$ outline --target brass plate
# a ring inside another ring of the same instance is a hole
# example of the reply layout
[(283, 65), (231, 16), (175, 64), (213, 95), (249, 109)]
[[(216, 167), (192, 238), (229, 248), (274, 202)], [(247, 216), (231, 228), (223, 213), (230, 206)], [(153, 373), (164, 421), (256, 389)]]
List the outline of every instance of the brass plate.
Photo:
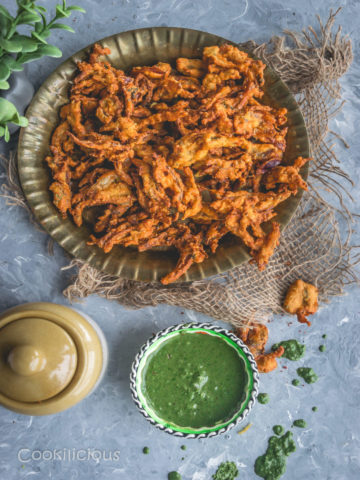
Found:
[[(86, 58), (93, 45), (90, 45), (72, 56), (58, 67), (47, 79), (36, 93), (27, 111), (29, 126), (20, 133), (18, 153), (18, 165), (20, 180), (25, 196), (37, 219), (48, 233), (68, 252), (74, 256), (107, 273), (129, 279), (145, 281), (154, 281), (158, 280), (173, 269), (178, 258), (175, 250), (152, 250), (140, 253), (134, 248), (114, 247), (110, 253), (106, 254), (97, 246), (86, 245), (90, 232), (86, 226), (79, 228), (69, 219), (63, 219), (54, 206), (49, 188), (50, 174), (44, 160), (49, 150), (49, 145), (52, 131), (59, 121), (58, 113), (61, 106), (68, 102), (68, 95), (69, 84), (77, 68), (76, 63)], [(107, 58), (115, 67), (125, 70), (138, 65), (150, 65), (159, 61), (172, 62), (178, 57), (200, 57), (203, 46), (218, 45), (225, 43), (236, 44), (216, 35), (186, 28), (154, 27), (134, 30), (117, 34), (99, 41), (100, 45), (111, 48), (111, 53)], [(309, 157), (309, 146), (307, 134), (302, 115), (294, 98), (287, 87), (271, 69), (265, 68), (265, 101), (273, 107), (286, 107), (288, 111), (288, 125), (287, 148), (285, 154), (285, 163), (293, 161), (297, 156)], [(249, 259), (248, 251), (239, 239), (230, 236), (225, 239), (216, 252), (202, 263), (193, 265), (178, 281), (182, 282), (198, 280), (230, 269)], [(277, 219), (283, 228), (290, 220), (300, 200), (302, 191), (295, 196), (288, 199), (277, 208)], [(308, 167), (304, 167), (301, 173), (306, 179)]]

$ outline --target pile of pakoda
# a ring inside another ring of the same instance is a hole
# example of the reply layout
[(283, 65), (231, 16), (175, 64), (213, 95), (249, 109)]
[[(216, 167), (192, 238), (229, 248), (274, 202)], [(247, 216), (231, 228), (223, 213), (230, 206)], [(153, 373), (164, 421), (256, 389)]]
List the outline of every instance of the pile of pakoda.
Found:
[(286, 146), (286, 108), (276, 109), (261, 103), (264, 90), (264, 64), (231, 45), (204, 47), (201, 59), (177, 58), (176, 67), (160, 62), (152, 66), (135, 67), (128, 73), (113, 67), (108, 61), (100, 60), (99, 56), (110, 54), (110, 49), (95, 45), (87, 61), (77, 63), (79, 72), (72, 82), (69, 103), (62, 107), (60, 113), (61, 122), (52, 135), (50, 153), (46, 158), (53, 180), (50, 186), (55, 206), (65, 218), (69, 213), (78, 227), (83, 224), (85, 210), (94, 209), (95, 217), (89, 242), (108, 252), (116, 245), (135, 246), (140, 252), (156, 247), (175, 247), (180, 255), (175, 269), (160, 280), (164, 285), (174, 282), (186, 272), (194, 262), (199, 263), (216, 250), (222, 237), (230, 233), (242, 239), (260, 270), (264, 269), (279, 242), (280, 232), (279, 224), (274, 220), (266, 231), (262, 225), (276, 215), (274, 208), (290, 196), (307, 187), (298, 170), (310, 159), (297, 157), (290, 167), (281, 164)]

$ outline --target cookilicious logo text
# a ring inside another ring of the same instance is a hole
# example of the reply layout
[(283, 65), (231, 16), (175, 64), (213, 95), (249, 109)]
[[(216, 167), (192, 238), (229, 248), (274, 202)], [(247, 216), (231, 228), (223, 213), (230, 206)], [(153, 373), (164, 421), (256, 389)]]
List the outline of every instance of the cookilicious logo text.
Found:
[(56, 449), (34, 450), (27, 448), (21, 448), (18, 452), (17, 458), (22, 464), (37, 461), (59, 461), (63, 462), (88, 461), (92, 461), (97, 463), (101, 462), (110, 461), (115, 462), (120, 460), (120, 450), (103, 450), (92, 448), (82, 449), (68, 448)]

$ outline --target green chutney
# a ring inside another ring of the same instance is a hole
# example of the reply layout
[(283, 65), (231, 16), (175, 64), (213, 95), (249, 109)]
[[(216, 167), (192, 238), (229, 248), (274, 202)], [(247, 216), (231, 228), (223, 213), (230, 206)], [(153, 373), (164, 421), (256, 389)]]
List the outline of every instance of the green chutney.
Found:
[(268, 394), (266, 393), (259, 393), (258, 398), (258, 402), (262, 404), (267, 404), (269, 402), (270, 398)]
[(237, 349), (230, 344), (222, 337), (195, 330), (194, 332), (184, 331), (172, 336), (161, 343), (149, 356), (144, 369), (141, 387), (142, 393), (147, 400), (148, 405), (161, 421), (175, 426), (195, 428), (212, 427), (230, 420), (240, 409), (247, 397), (250, 380), (245, 361)]
[(173, 471), (168, 474), (168, 480), (181, 480), (182, 478), (181, 476), (178, 472), (174, 471)]
[(307, 424), (305, 420), (301, 419), (298, 419), (294, 421), (293, 424), (294, 427), (302, 428), (306, 428)]
[(292, 433), (289, 431), (280, 437), (273, 436), (269, 438), (267, 451), (261, 456), (256, 459), (254, 469), (256, 474), (266, 480), (277, 480), (285, 473), (287, 457), (292, 453), (296, 451), (296, 446), (292, 437)]
[(305, 349), (306, 349), (305, 345), (301, 344), (295, 339), (291, 339), (289, 340), (285, 340), (273, 345), (272, 347), (272, 351), (278, 350), (277, 349), (281, 346), (283, 346), (284, 350), (284, 352), (283, 357), (288, 359), (292, 361), (296, 361), (303, 357), (305, 353)]
[(301, 367), (297, 369), (297, 373), (300, 377), (304, 379), (306, 383), (310, 384), (311, 383), (315, 383), (318, 379), (318, 377), (312, 368), (306, 367)]
[(212, 477), (213, 480), (233, 480), (238, 477), (239, 472), (234, 462), (227, 461), (229, 462), (224, 462), (220, 464), (216, 472)]
[(274, 427), (273, 425), (273, 431), (276, 435), (280, 436), (284, 434), (285, 431), (283, 426), (279, 425), (275, 425)]

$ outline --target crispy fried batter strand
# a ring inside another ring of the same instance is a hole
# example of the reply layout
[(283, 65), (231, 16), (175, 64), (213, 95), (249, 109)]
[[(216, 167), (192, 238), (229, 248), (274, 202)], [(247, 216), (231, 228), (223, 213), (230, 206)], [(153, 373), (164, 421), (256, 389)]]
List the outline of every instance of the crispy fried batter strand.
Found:
[[(110, 49), (95, 45), (89, 59), (78, 63), (78, 73), (71, 86), (69, 102), (61, 108), (59, 125), (53, 132), (49, 154), (46, 158), (53, 180), (50, 187), (55, 205), (63, 217), (70, 214), (78, 227), (93, 218), (91, 242), (108, 252), (116, 245), (137, 247), (140, 252), (155, 247), (173, 247), (180, 253), (176, 268), (162, 279), (162, 283), (168, 284), (177, 280), (195, 263), (201, 263), (210, 252), (214, 253), (223, 237), (230, 233), (243, 241), (260, 270), (264, 269), (279, 242), (280, 232), (279, 224), (274, 221), (263, 229), (263, 225), (276, 215), (275, 207), (299, 190), (308, 188), (298, 171), (310, 159), (298, 157), (290, 165), (282, 163), (286, 147), (287, 111), (262, 104), (260, 100), (264, 93), (264, 64), (231, 45), (204, 47), (202, 58), (177, 58), (175, 68), (167, 63), (160, 62), (152, 66), (138, 66), (127, 73), (114, 67), (101, 56), (111, 54)], [(259, 370), (270, 371), (278, 354), (264, 355), (263, 340), (254, 342), (256, 336), (263, 338), (266, 332), (258, 326), (246, 334), (258, 358)], [(298, 306), (296, 312), (301, 319), (315, 307)]]

